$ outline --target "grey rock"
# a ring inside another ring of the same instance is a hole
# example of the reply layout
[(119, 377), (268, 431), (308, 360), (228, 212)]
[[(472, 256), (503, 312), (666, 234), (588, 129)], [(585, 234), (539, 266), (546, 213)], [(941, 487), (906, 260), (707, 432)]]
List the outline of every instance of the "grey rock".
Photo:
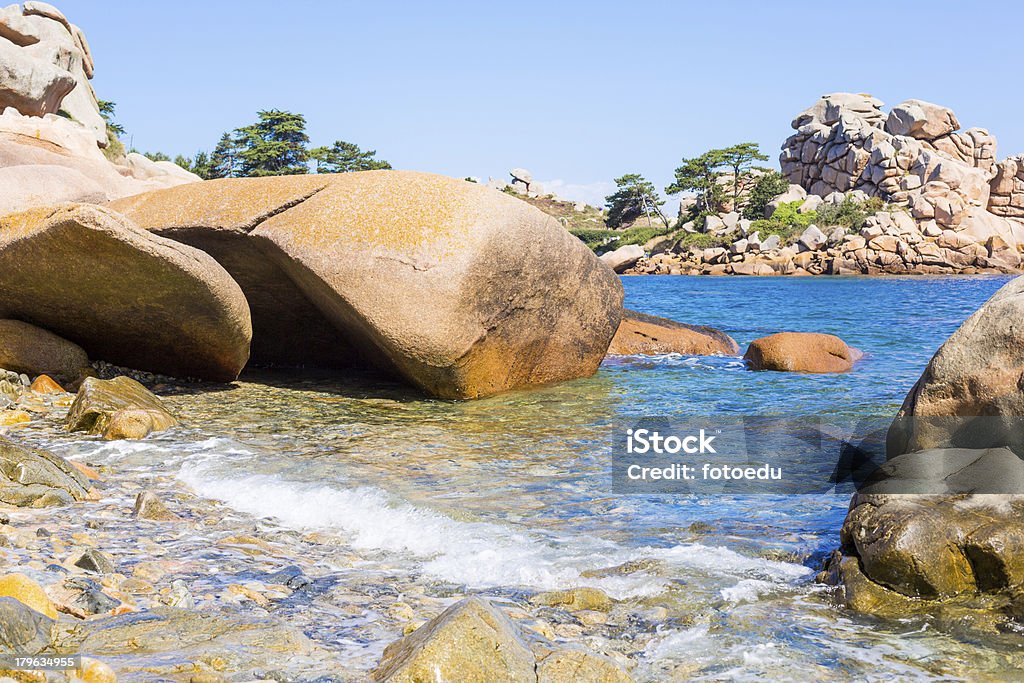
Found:
[(0, 436), (0, 501), (11, 505), (39, 507), (66, 503), (87, 498), (89, 486), (87, 480), (67, 461), (45, 450), (22, 447), (4, 436)]
[(92, 548), (87, 548), (72, 556), (69, 563), (88, 572), (99, 574), (108, 574), (116, 572), (116, 568), (112, 557), (106, 553)]
[(0, 650), (29, 655), (38, 654), (50, 646), (53, 636), (54, 620), (32, 609), (11, 597), (0, 597)]

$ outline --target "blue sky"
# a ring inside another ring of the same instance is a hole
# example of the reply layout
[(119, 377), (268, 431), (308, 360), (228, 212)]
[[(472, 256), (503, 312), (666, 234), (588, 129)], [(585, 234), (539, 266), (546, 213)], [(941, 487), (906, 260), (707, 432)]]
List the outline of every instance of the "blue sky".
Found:
[(890, 105), (912, 97), (952, 106), (963, 127), (985, 126), (999, 138), (999, 157), (1024, 152), (1024, 91), (1021, 87), (1023, 10), (1010, 2), (973, 7), (949, 2), (861, 2), (837, 4), (786, 2), (507, 1), (333, 2), (52, 0), (87, 33), (97, 62), (94, 86), (100, 98), (113, 100), (136, 148), (177, 154), (212, 148), (222, 132), (252, 122), (258, 109), (279, 108), (304, 113), (315, 145), (345, 139), (375, 150), (397, 167), (461, 176), (503, 177), (510, 167), (523, 166), (571, 197), (598, 202), (617, 175), (638, 171), (664, 188), (680, 158), (741, 141), (758, 141), (775, 162), (792, 118), (824, 93), (838, 91), (870, 92)]

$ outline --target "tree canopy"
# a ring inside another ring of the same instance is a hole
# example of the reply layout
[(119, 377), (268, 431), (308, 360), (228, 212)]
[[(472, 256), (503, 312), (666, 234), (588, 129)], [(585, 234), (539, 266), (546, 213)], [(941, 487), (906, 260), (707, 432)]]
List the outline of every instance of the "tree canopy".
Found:
[(339, 140), (329, 147), (324, 146), (311, 149), (308, 154), (315, 162), (316, 173), (336, 173), (371, 170), (385, 170), (393, 168), (388, 162), (374, 158), (376, 154), (375, 150), (362, 151), (356, 144)]
[(726, 201), (728, 195), (720, 180), (726, 172), (732, 172), (731, 197), (734, 209), (738, 207), (742, 190), (754, 167), (752, 162), (760, 160), (767, 160), (767, 156), (761, 153), (757, 143), (745, 142), (725, 148), (709, 150), (697, 157), (689, 159), (682, 159), (681, 164), (675, 171), (675, 182), (666, 188), (666, 193), (695, 192), (697, 199), (696, 209), (700, 212), (709, 211), (718, 211)]
[(239, 174), (246, 177), (304, 174), (310, 170), (307, 165), (309, 136), (305, 132), (306, 122), (303, 115), (275, 109), (257, 112), (258, 122), (235, 130), (234, 138), (239, 162)]
[(617, 191), (606, 197), (606, 204), (608, 208), (606, 223), (609, 227), (615, 228), (635, 220), (641, 216), (646, 216), (648, 225), (651, 226), (651, 213), (655, 213), (667, 227), (668, 221), (660, 208), (665, 202), (660, 197), (654, 185), (639, 174), (628, 174), (616, 179)]

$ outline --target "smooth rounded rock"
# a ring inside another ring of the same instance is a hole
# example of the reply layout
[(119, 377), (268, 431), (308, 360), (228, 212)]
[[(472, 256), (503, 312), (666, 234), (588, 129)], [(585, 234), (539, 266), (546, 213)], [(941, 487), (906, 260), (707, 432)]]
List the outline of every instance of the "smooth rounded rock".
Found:
[(825, 334), (811, 333), (784, 332), (753, 340), (743, 356), (752, 370), (761, 370), (814, 373), (831, 373), (846, 372), (852, 369), (854, 362), (862, 356), (859, 351), (851, 348), (837, 336)]
[(251, 329), (248, 306), (239, 287), (211, 257), (199, 250), (150, 234), (111, 210), (87, 205), (64, 205), (0, 217), (0, 315), (33, 323), (81, 346), (92, 357), (129, 367), (175, 376), (232, 381), (247, 361)]

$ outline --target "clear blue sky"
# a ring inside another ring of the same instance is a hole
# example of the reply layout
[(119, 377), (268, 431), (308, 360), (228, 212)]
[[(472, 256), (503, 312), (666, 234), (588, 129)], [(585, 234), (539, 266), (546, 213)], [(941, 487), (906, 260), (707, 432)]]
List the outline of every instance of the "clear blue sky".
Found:
[(529, 167), (537, 179), (565, 182), (562, 193), (596, 201), (616, 175), (639, 171), (664, 188), (680, 158), (739, 141), (758, 141), (775, 162), (792, 118), (827, 91), (870, 92), (890, 105), (912, 97), (952, 106), (963, 127), (985, 126), (999, 138), (999, 157), (1024, 152), (1023, 9), (1011, 2), (968, 6), (949, 2), (766, 2), (522, 1), (332, 2), (51, 0), (88, 34), (96, 60), (95, 88), (100, 98), (117, 102), (118, 117), (139, 149), (188, 154), (213, 147), (222, 132), (252, 122), (258, 109), (279, 108), (304, 113), (315, 145), (344, 139), (375, 150), (395, 166), (461, 176), (503, 177), (510, 166)]

